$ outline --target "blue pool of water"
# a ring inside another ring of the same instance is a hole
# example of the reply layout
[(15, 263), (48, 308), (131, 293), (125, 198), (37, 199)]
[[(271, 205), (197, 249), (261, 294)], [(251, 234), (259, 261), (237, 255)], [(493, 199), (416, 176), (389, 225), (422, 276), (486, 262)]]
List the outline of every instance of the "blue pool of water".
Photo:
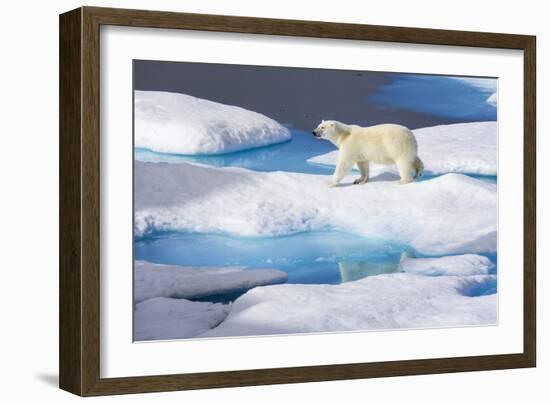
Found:
[[(253, 268), (273, 268), (287, 272), (289, 283), (313, 284), (336, 284), (360, 279), (368, 276), (398, 272), (401, 257), (422, 257), (408, 246), (386, 240), (375, 240), (337, 231), (320, 231), (318, 232), (305, 232), (286, 236), (270, 237), (238, 237), (216, 234), (192, 233), (169, 233), (148, 238), (136, 242), (134, 251), (136, 260), (145, 260), (157, 263), (187, 266), (241, 266)], [(496, 263), (496, 254), (488, 256)]]
[(174, 233), (153, 237), (135, 243), (135, 258), (159, 263), (189, 266), (244, 266), (254, 268), (274, 268), (287, 272), (290, 283), (317, 283), (334, 284), (358, 279), (369, 275), (396, 272), (402, 253), (413, 253), (412, 249), (404, 245), (391, 242), (374, 240), (336, 231), (306, 232), (287, 236), (269, 237), (237, 237), (214, 234), (190, 233)]

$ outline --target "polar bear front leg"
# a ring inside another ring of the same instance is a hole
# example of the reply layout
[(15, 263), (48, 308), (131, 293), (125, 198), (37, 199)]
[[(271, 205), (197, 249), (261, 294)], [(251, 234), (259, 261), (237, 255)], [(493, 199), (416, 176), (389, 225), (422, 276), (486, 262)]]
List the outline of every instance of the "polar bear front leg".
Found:
[(329, 187), (333, 187), (337, 185), (349, 172), (353, 166), (353, 162), (349, 162), (349, 161), (341, 157), (341, 153), (340, 153), (338, 162), (335, 170), (331, 179), (327, 183)]
[(413, 162), (408, 160), (397, 160), (396, 163), (400, 176), (401, 180), (400, 178), (399, 184), (405, 184), (409, 183), (413, 181), (413, 178), (411, 174)]
[(359, 170), (361, 174), (360, 178), (356, 179), (353, 183), (354, 184), (364, 184), (368, 181), (369, 177), (369, 162), (367, 161), (360, 161), (356, 163)]

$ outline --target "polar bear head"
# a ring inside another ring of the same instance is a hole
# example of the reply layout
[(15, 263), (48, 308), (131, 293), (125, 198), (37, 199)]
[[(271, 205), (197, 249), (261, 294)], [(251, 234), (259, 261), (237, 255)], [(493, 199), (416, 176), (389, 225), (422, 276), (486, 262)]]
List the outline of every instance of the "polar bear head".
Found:
[(344, 134), (348, 132), (347, 125), (337, 121), (333, 120), (324, 120), (311, 132), (315, 137), (324, 139), (329, 140), (333, 140), (339, 135)]

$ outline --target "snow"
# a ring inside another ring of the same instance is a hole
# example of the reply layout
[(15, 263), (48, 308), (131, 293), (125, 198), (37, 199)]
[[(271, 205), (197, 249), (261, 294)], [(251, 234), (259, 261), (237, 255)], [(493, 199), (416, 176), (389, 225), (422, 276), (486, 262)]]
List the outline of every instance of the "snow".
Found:
[(484, 256), (473, 254), (465, 254), (454, 256), (446, 256), (438, 258), (405, 258), (400, 263), (400, 269), (405, 272), (434, 276), (439, 276), (443, 275), (452, 276), (480, 275), (489, 274), (496, 268), (490, 259)]
[(203, 333), (201, 337), (285, 334), (312, 332), (322, 332), (418, 328), (483, 325), (494, 325), (497, 321), (497, 294), (484, 295), (487, 291), (496, 289), (496, 275), (460, 276), (443, 276), (433, 277), (407, 273), (379, 275), (337, 285), (308, 285), (286, 284), (252, 289), (235, 301), (226, 320), (214, 329)]
[[(425, 167), (425, 174), (432, 175), (447, 173), (459, 173), (496, 176), (497, 172), (497, 122), (474, 122), (435, 126), (413, 130), (418, 143), (419, 157), (423, 160)], [(335, 166), (338, 154), (338, 149), (329, 153), (311, 158), (307, 162), (323, 165)], [(370, 176), (374, 177), (386, 172), (398, 174), (394, 165), (383, 165), (370, 163)]]
[(255, 172), (240, 168), (216, 168), (185, 163), (179, 164), (158, 164), (135, 161), (135, 235), (139, 238), (158, 231), (176, 231), (210, 233), (223, 233), (238, 236), (275, 236), (307, 231), (333, 229), (381, 240), (390, 240), (410, 245), (422, 254), (433, 255), (496, 252), (497, 228), (497, 190), (496, 185), (458, 174), (448, 174), (425, 181), (400, 186), (394, 181), (381, 180), (384, 176), (364, 185), (349, 186), (354, 177), (348, 176), (340, 186), (330, 189), (326, 184), (327, 176), (282, 172)]
[(272, 269), (246, 269), (238, 267), (189, 267), (155, 264), (143, 261), (136, 261), (134, 269), (134, 301), (138, 303), (156, 297), (188, 298), (195, 298), (241, 290), (245, 290), (258, 286), (287, 282), (287, 274), (283, 271)]
[(215, 327), (225, 319), (231, 309), (231, 304), (190, 301), (189, 299), (241, 290), (245, 290), (258, 286), (283, 283), (287, 280), (287, 273), (272, 269), (246, 269), (238, 267), (189, 267), (155, 264), (143, 261), (136, 261), (134, 270), (134, 339), (139, 341), (152, 340), (163, 340), (196, 337), (206, 331)]
[(134, 306), (134, 340), (138, 341), (155, 340), (165, 340), (195, 337), (216, 326), (226, 318), (231, 308), (230, 306), (219, 303), (203, 302), (193, 302), (185, 299), (163, 298), (151, 298)]
[(235, 106), (222, 104), (184, 94), (153, 91), (134, 91), (135, 115), (135, 147), (148, 149), (157, 152), (179, 154), (223, 154), (288, 141), (291, 137), (290, 131), (275, 121), (261, 114)]

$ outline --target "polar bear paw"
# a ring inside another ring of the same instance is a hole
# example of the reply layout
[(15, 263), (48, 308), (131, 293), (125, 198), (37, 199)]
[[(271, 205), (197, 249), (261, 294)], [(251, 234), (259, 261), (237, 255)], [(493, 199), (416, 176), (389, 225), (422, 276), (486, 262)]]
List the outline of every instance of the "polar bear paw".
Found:
[(326, 182), (327, 186), (333, 188), (331, 187), (335, 187), (337, 184), (337, 182), (332, 179), (331, 179)]
[(360, 185), (364, 184), (368, 182), (368, 178), (357, 178), (359, 179), (355, 179), (353, 183), (355, 185)]

